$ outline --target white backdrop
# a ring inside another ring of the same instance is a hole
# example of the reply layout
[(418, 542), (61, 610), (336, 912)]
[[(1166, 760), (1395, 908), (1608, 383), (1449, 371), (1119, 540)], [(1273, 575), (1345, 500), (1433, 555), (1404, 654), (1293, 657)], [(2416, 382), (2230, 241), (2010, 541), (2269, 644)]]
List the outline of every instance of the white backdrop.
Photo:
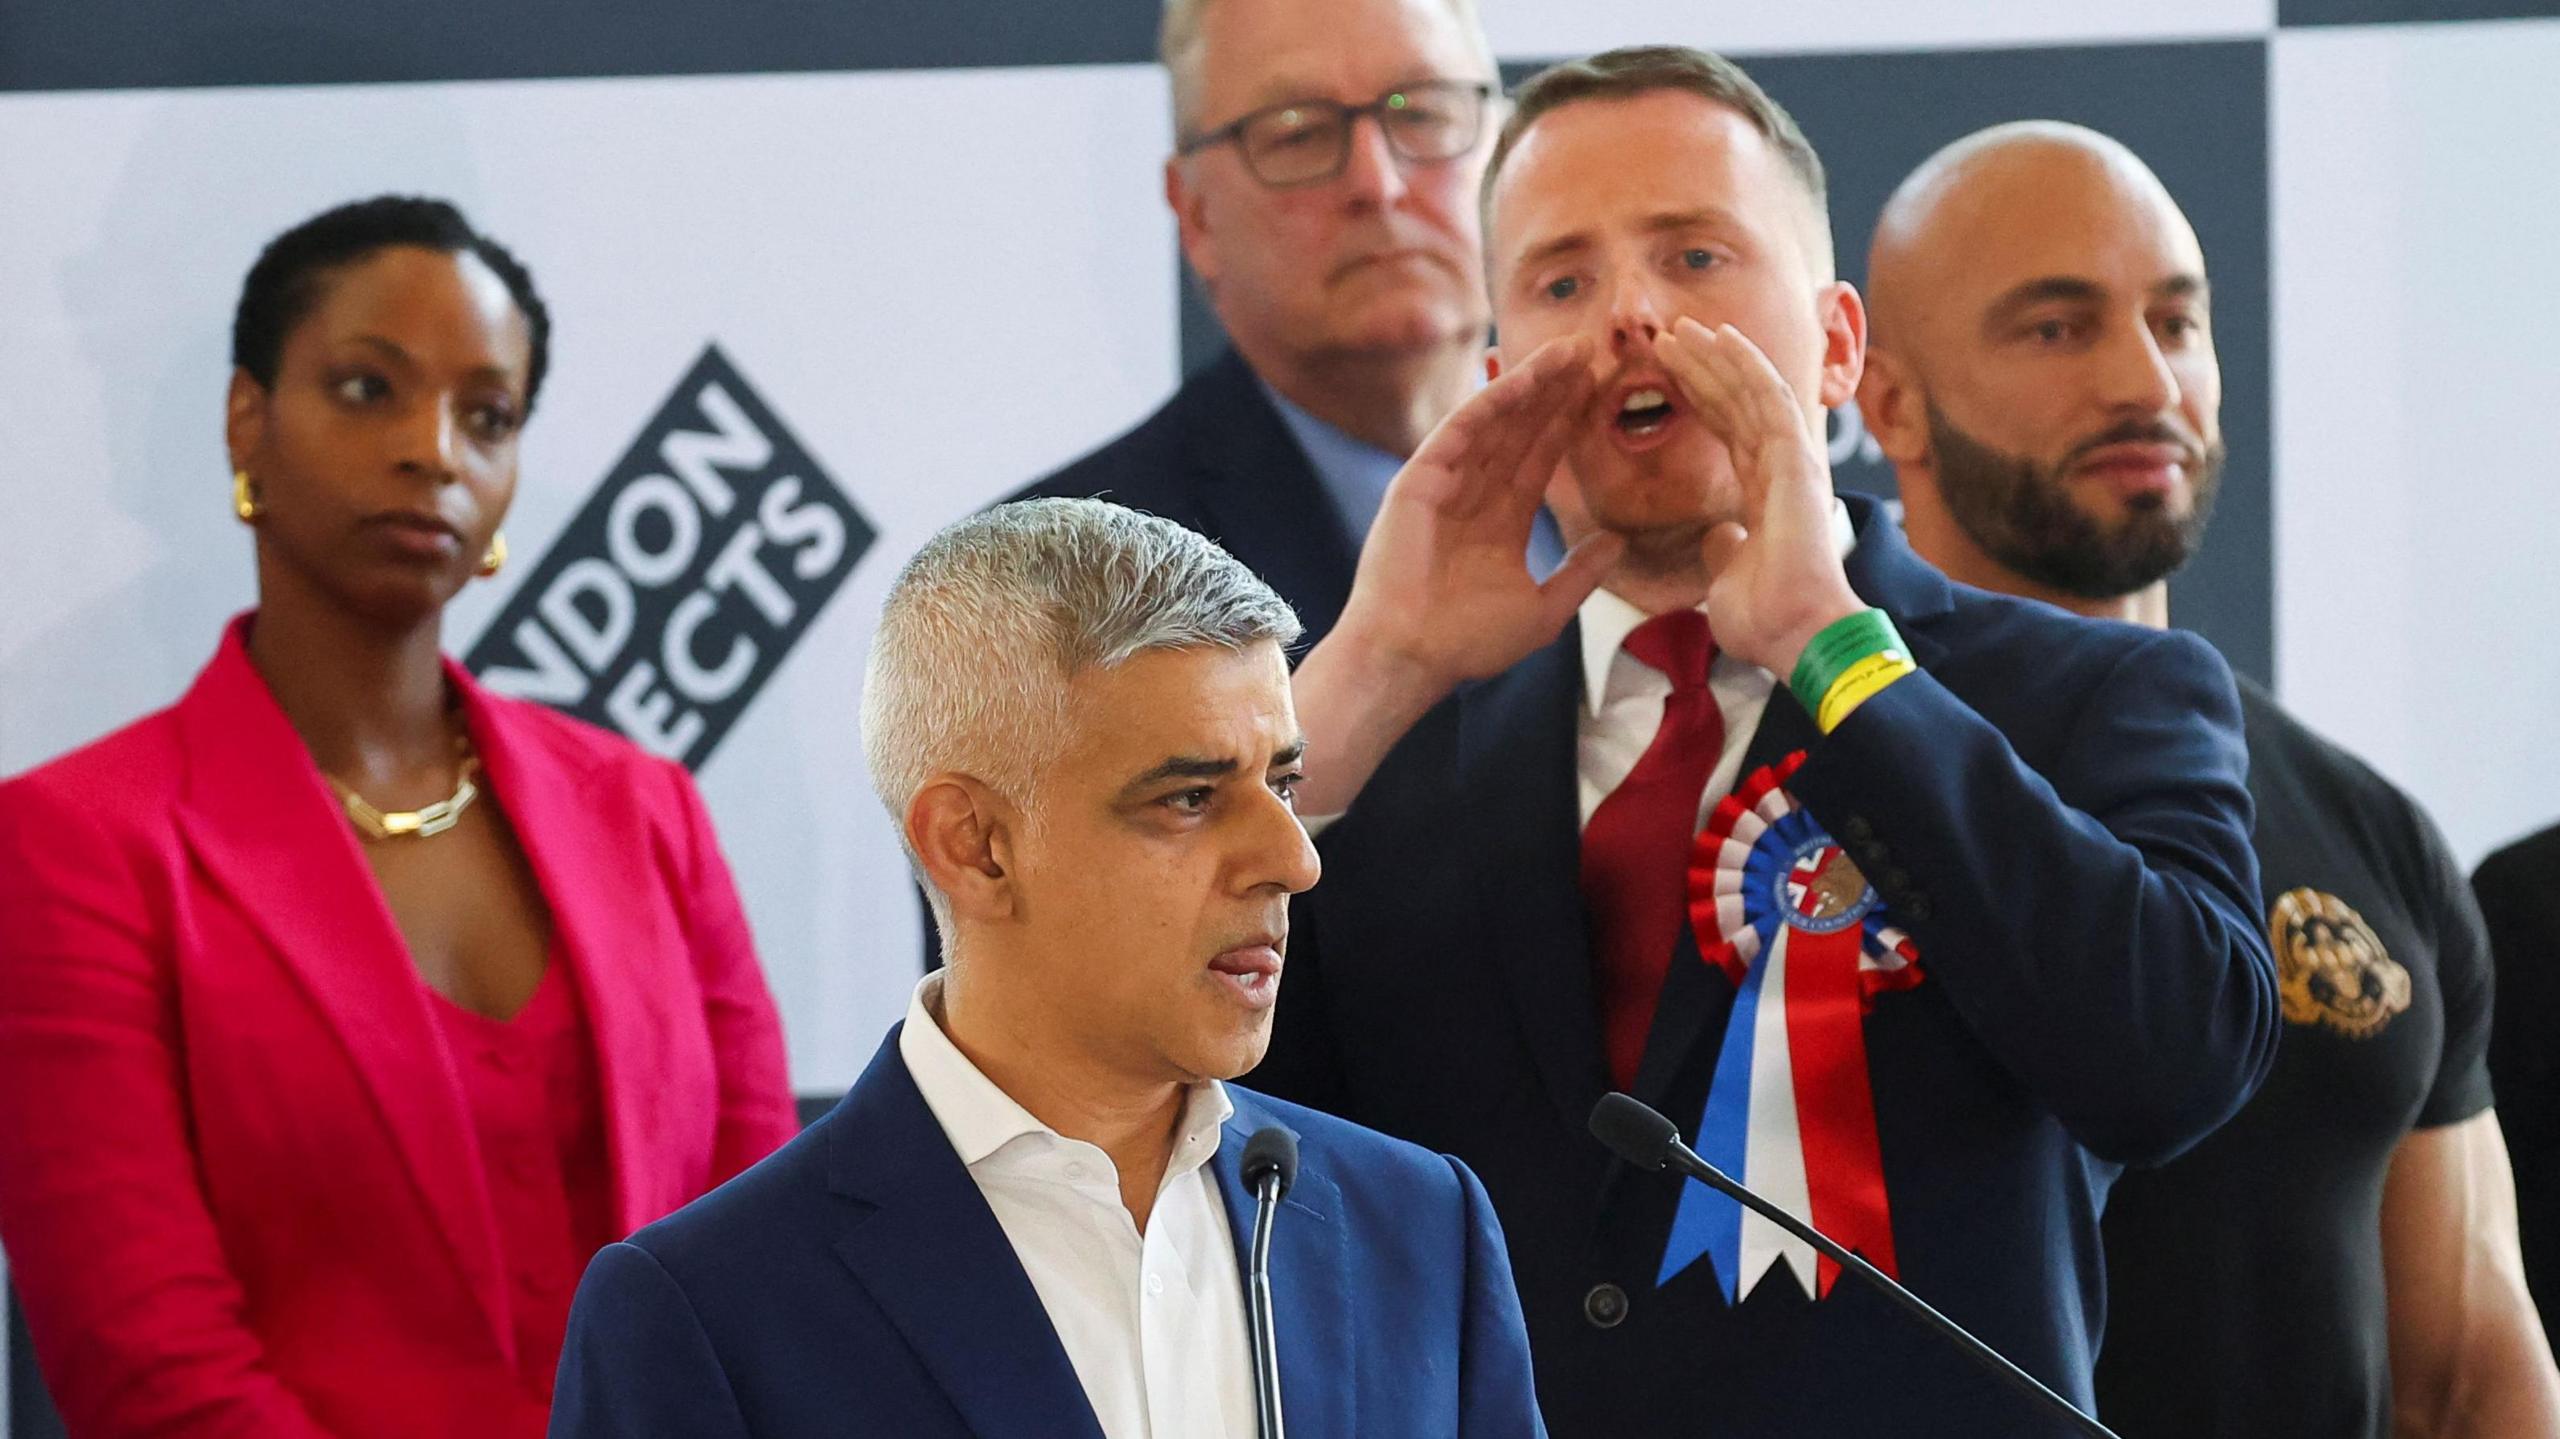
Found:
[(2560, 292), (2551, 279), (2560, 254), (2560, 90), (2560, 23), (2541, 21), (2284, 33), (2274, 49), (2272, 118), (2277, 682), (2281, 695), (2309, 720), (2425, 800), (2468, 865), (2497, 844), (2560, 819), (2560, 646), (2549, 639), (2560, 591), (2560, 469), (2551, 459), (2560, 401)]
[(1739, 54), (1936, 50), (2033, 45), (2071, 45), (2264, 36), (2276, 27), (2276, 0), (2103, 0), (1912, 0), (1885, 4), (1874, 0), (1787, 0), (1783, 3), (1702, 4), (1695, 0), (1623, 0), (1603, 5), (1562, 4), (1552, 0), (1477, 0), (1490, 36), (1502, 55), (1529, 58), (1587, 54), (1622, 44), (1660, 42), (1699, 45)]

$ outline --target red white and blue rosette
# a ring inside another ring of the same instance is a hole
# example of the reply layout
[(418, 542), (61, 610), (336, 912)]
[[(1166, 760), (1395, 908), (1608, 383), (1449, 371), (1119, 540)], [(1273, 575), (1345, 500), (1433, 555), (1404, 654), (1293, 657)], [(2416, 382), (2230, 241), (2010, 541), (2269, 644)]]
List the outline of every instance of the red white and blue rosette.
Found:
[[(1911, 938), (1889, 923), (1882, 902), (1845, 853), (1783, 786), (1806, 757), (1800, 752), (1748, 776), (1714, 811), (1697, 839), (1689, 873), (1690, 916), (1702, 954), (1735, 984), (1736, 997), (1697, 1133), (1700, 1155), (1892, 1275), (1896, 1266), (1862, 1024), (1878, 993), (1917, 985), (1923, 976)], [(1703, 1256), (1710, 1259), (1729, 1306), (1748, 1295), (1775, 1265), (1786, 1264), (1808, 1296), (1827, 1296), (1839, 1266), (1726, 1196), (1693, 1181), (1683, 1186), (1657, 1283), (1665, 1283)]]

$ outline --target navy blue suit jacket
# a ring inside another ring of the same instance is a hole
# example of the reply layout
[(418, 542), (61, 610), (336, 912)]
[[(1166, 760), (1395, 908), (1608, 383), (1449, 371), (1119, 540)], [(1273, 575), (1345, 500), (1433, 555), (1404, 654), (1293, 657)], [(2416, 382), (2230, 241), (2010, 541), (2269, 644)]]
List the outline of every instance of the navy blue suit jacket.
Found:
[[(2120, 1165), (2166, 1159), (2228, 1118), (2264, 1077), (2279, 1027), (2273, 967), (2260, 926), (2240, 712), (2227, 667), (2194, 635), (2099, 623), (1951, 583), (1912, 554), (1889, 515), (1853, 495), (1852, 587), (1890, 613), (1923, 672), (1882, 691), (1826, 738), (1782, 689), (1751, 742), (1749, 768), (1808, 750), (1789, 788), (1843, 846), (1917, 945), (1926, 981), (1877, 998), (1864, 1030), (1901, 1278), (2067, 1396), (2086, 1402), (2104, 1311), (2098, 1211)], [(1665, 1414), (1697, 1413), (1709, 1434), (2041, 1435), (2021, 1401), (1849, 1278), (1815, 1303), (1780, 1273), (1729, 1309), (1708, 1260), (1655, 1287), (1679, 1181), (1618, 1166), (1586, 1135), (1588, 1111), (1608, 1087), (1579, 885), (1575, 707), (1583, 703), (1579, 635), (1571, 626), (1555, 644), (1441, 704), (1405, 737), (1348, 815), (1324, 834), (1325, 879), (1297, 904), (1273, 1047), (1254, 1084), (1460, 1158), (1484, 1178), (1511, 1244), (1550, 1427), (1561, 1437), (1661, 1432)], [(1684, 933), (1633, 1090), (1688, 1127), (1699, 1118), (1735, 992)]]
[[(874, 1435), (908, 1439), (1101, 1439), (1099, 1425), (1028, 1276), (903, 1064), (894, 1028), (862, 1078), (837, 1107), (776, 1154), (686, 1208), (600, 1253), (583, 1280), (569, 1325), (550, 1433), (564, 1439), (783, 1439)], [(1542, 1435), (1517, 1297), (1490, 1202), (1464, 1165), (1315, 1112), (1229, 1086), (1235, 1110), (1212, 1162), (1243, 1264), (1255, 1212), (1238, 1170), (1246, 1139), (1264, 1125), (1281, 1124), (1300, 1135), (1300, 1171), (1274, 1222), (1271, 1263), (1285, 1421), (1292, 1438)]]
[(1360, 544), (1247, 363), (1232, 348), (1188, 379), (1168, 402), (1134, 429), (1008, 499), (1098, 497), (1164, 517), (1213, 539), (1272, 586), (1298, 613), (1309, 646), (1333, 628), (1354, 578)]

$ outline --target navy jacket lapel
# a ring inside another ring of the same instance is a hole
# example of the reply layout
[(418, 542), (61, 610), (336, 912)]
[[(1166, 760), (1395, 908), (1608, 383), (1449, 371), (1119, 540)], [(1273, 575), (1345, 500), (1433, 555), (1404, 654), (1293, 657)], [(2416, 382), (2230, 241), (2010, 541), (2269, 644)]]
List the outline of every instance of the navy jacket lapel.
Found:
[(979, 1439), (1103, 1439), (1099, 1424), (1045, 1309), (998, 1222), (921, 1095), (897, 1048), (901, 1026), (894, 1029), (831, 1123), (827, 1163), (830, 1187), (857, 1205), (835, 1247), (840, 1258), (898, 1328)]
[(1578, 620), (1554, 642), (1495, 678), (1461, 693), (1455, 793), (1462, 807), (1447, 832), (1450, 844), (1466, 846), (1475, 899), (1477, 950), (1502, 966), (1526, 1041), (1562, 1117), (1578, 1132), (1609, 1083), (1599, 1033), (1585, 913), (1579, 887), (1580, 821), (1575, 707), (1581, 703)]
[[(1326, 1173), (1322, 1155), (1303, 1149), (1296, 1181), (1274, 1218), (1271, 1261), (1275, 1333), (1278, 1341), (1283, 1417), (1292, 1439), (1356, 1439), (1353, 1348), (1356, 1310), (1352, 1302), (1344, 1215), (1338, 1185)], [(1229, 1087), (1236, 1111), (1223, 1128), (1220, 1147), (1211, 1161), (1232, 1229), (1249, 1316), (1251, 1300), (1249, 1259), (1257, 1206), (1241, 1177), (1241, 1155), (1252, 1134), (1271, 1120), (1250, 1094)]]
[(1190, 382), (1196, 401), (1185, 416), (1183, 444), (1200, 476), (1194, 492), (1206, 512), (1204, 529), (1296, 606), (1307, 635), (1320, 638), (1334, 625), (1352, 584), (1359, 546), (1286, 425), (1242, 358), (1231, 350)]

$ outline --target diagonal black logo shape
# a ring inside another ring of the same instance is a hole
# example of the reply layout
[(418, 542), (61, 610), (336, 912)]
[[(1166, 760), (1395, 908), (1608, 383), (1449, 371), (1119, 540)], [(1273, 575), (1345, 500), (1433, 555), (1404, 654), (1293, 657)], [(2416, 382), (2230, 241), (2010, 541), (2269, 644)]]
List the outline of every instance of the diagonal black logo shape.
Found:
[(466, 656), (466, 667), (497, 692), (545, 703), (615, 731), (660, 755), (699, 769), (877, 538), (874, 527), (713, 344), (705, 351)]

